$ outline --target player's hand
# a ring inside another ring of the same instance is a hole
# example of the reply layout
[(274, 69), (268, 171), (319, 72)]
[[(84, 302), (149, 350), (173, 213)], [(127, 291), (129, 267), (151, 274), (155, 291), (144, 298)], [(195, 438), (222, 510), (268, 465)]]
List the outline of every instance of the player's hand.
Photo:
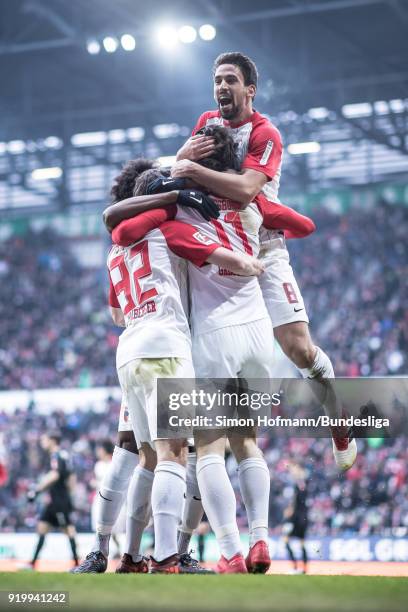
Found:
[(213, 218), (218, 218), (220, 213), (217, 205), (211, 197), (199, 191), (191, 190), (182, 190), (178, 192), (177, 204), (198, 210), (203, 218), (208, 221)]
[(33, 503), (35, 500), (38, 494), (36, 490), (32, 489), (30, 490), (28, 490), (26, 496), (27, 494), (27, 500), (29, 503)]
[(181, 160), (185, 159), (193, 161), (198, 161), (211, 155), (215, 149), (215, 142), (212, 137), (200, 135), (196, 135), (189, 138), (179, 150), (177, 154), (177, 160)]
[(239, 255), (239, 260), (235, 273), (241, 276), (260, 276), (265, 270), (264, 266), (259, 259), (241, 252)]
[(161, 177), (163, 178), (158, 178), (148, 184), (146, 190), (146, 195), (159, 194), (169, 192), (175, 190), (179, 191), (186, 188), (186, 178), (181, 178)]
[(172, 166), (171, 171), (171, 178), (187, 178), (194, 179), (194, 170), (197, 166), (196, 162), (185, 159), (178, 161)]

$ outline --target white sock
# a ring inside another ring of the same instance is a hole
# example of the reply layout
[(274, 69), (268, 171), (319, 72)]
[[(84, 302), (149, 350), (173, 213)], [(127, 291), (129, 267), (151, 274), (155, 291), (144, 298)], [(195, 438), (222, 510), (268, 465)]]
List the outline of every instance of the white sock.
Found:
[(250, 536), (250, 546), (253, 546), (257, 541), (262, 540), (268, 543), (268, 522), (269, 508), (270, 476), (266, 461), (262, 458), (257, 458), (249, 458), (240, 462), (238, 468), (239, 481), (242, 498), (246, 509)]
[(127, 501), (126, 533), (125, 552), (132, 556), (132, 561), (137, 562), (141, 560), (140, 547), (143, 532), (149, 521), (151, 513), (151, 494), (154, 476), (154, 473), (144, 468), (139, 465), (134, 471), (128, 490)]
[(186, 481), (186, 490), (184, 507), (182, 521), (178, 529), (178, 550), (179, 554), (187, 553), (190, 541), (193, 531), (197, 529), (202, 519), (204, 511), (202, 505), (201, 496), (198, 484), (196, 470), (197, 458), (195, 453), (189, 453), (187, 462)]
[(236, 500), (234, 492), (226, 470), (224, 459), (220, 456), (215, 454), (211, 454), (200, 458), (197, 462), (197, 478), (202, 497), (203, 506), (216, 537), (222, 554), (227, 559), (229, 559), (238, 553), (242, 552), (239, 534), (236, 519)]
[[(98, 493), (98, 501), (96, 517), (96, 528), (97, 536), (93, 550), (99, 550), (101, 540), (98, 536), (109, 536), (118, 517), (127, 491), (132, 474), (138, 462), (138, 457), (139, 456), (115, 445), (111, 463), (109, 469), (104, 478), (100, 489)], [(107, 557), (109, 546), (109, 542), (104, 538), (104, 553)]]
[(299, 369), (303, 377), (312, 379), (312, 389), (315, 395), (324, 408), (327, 415), (333, 418), (341, 417), (343, 413), (341, 401), (337, 396), (335, 388), (319, 379), (334, 379), (335, 377), (333, 366), (329, 357), (321, 348), (317, 347), (317, 351), (312, 368)]
[(319, 376), (323, 378), (335, 378), (333, 366), (331, 361), (327, 354), (320, 348), (316, 346), (317, 350), (316, 355), (313, 364), (311, 368), (300, 368), (300, 372), (304, 378), (315, 378)]
[(171, 461), (162, 461), (157, 464), (155, 471), (152, 492), (152, 510), (154, 523), (155, 541), (154, 560), (161, 561), (177, 553), (177, 529), (180, 522), (183, 510), (184, 496), (186, 485), (186, 468), (175, 462)]

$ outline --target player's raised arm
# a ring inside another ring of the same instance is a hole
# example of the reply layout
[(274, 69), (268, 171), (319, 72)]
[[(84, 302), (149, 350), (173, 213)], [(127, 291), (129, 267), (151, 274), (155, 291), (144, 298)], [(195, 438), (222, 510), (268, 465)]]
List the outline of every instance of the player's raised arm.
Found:
[(263, 226), (267, 229), (280, 229), (285, 231), (285, 238), (302, 238), (307, 236), (314, 232), (316, 228), (315, 224), (312, 219), (299, 213), (291, 208), (280, 203), (273, 202), (267, 199), (263, 194), (260, 194), (254, 199), (263, 217)]
[(161, 193), (150, 195), (144, 195), (131, 197), (111, 205), (104, 210), (103, 215), (103, 220), (107, 230), (111, 233), (116, 226), (122, 221), (133, 217), (148, 210), (165, 206), (170, 206), (177, 203), (178, 195), (178, 191), (172, 191), (165, 193)]

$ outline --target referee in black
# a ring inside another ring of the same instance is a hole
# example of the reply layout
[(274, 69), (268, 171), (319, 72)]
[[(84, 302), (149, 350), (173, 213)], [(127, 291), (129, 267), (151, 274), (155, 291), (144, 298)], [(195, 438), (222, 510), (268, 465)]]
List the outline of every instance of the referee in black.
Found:
[[(299, 465), (292, 464), (290, 469), (294, 482), (294, 496), (292, 504), (286, 509), (285, 514), (286, 521), (291, 525), (290, 530), (284, 537), (284, 540), (288, 554), (294, 566), (293, 573), (306, 573), (308, 560), (305, 544), (305, 540), (308, 524), (307, 499), (307, 486), (305, 472)], [(300, 540), (303, 562), (303, 566), (302, 570), (298, 569), (298, 562), (293, 552), (290, 542), (290, 538), (296, 538)]]
[(44, 543), (46, 534), (53, 528), (57, 528), (61, 530), (68, 536), (75, 565), (78, 565), (78, 561), (76, 545), (76, 531), (70, 519), (70, 514), (73, 509), (69, 490), (73, 475), (70, 468), (68, 455), (65, 451), (60, 449), (61, 435), (55, 432), (41, 435), (40, 446), (49, 454), (49, 470), (34, 488), (28, 492), (28, 500), (33, 502), (37, 495), (43, 492), (47, 492), (49, 496), (49, 502), (42, 508), (37, 527), (39, 537), (33, 558), (30, 563), (31, 568), (34, 569), (39, 555)]

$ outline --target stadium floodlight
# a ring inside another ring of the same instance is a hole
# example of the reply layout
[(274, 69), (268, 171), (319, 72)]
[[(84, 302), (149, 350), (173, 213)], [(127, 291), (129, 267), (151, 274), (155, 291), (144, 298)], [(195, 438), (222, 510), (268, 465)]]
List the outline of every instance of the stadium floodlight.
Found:
[(0, 155), (5, 154), (7, 150), (7, 146), (5, 142), (0, 142)]
[(58, 149), (62, 147), (63, 145), (63, 141), (59, 138), (55, 136), (50, 136), (46, 138), (43, 140), (45, 147), (52, 149)]
[(142, 127), (133, 127), (127, 129), (127, 136), (129, 140), (136, 142), (142, 141), (144, 139), (145, 133), (145, 129)]
[(180, 41), (184, 43), (191, 43), (195, 41), (197, 37), (197, 32), (195, 28), (189, 25), (186, 25), (181, 27), (178, 31), (178, 36)]
[(7, 147), (8, 152), (12, 154), (20, 154), (24, 152), (26, 148), (26, 144), (24, 141), (20, 140), (14, 140), (8, 142)]
[(93, 39), (87, 42), (87, 50), (89, 54), (94, 55), (98, 54), (99, 53), (101, 48), (100, 44), (97, 40)]
[(126, 131), (122, 129), (113, 129), (115, 130), (110, 130), (108, 134), (109, 138), (109, 142), (115, 144), (126, 142), (127, 137), (126, 136)]
[(172, 166), (177, 162), (176, 155), (172, 156), (164, 156), (158, 157), (158, 161), (161, 167), (168, 168)]
[(327, 108), (323, 107), (314, 107), (316, 108), (311, 108), (308, 110), (308, 114), (311, 119), (318, 120), (322, 120), (326, 119), (329, 115), (330, 111)]
[(71, 138), (71, 144), (77, 147), (88, 146), (96, 146), (105, 144), (107, 139), (107, 133), (102, 131), (100, 132), (92, 132), (80, 133), (74, 134)]
[(180, 131), (180, 126), (175, 123), (170, 124), (160, 124), (153, 126), (153, 132), (157, 139), (165, 139), (173, 137), (178, 136)]
[(206, 41), (210, 41), (214, 39), (216, 35), (216, 29), (213, 25), (209, 24), (203, 24), (199, 29), (199, 34), (202, 40)]
[(371, 116), (372, 112), (372, 105), (369, 103), (358, 103), (354, 104), (347, 104), (342, 107), (342, 114), (347, 118), (355, 118)]
[(305, 142), (295, 143), (288, 145), (288, 152), (292, 155), (304, 154), (315, 153), (319, 152), (321, 147), (319, 143), (315, 141)]
[(156, 36), (157, 41), (161, 47), (168, 48), (166, 49), (171, 49), (175, 47), (178, 41), (178, 35), (176, 29), (171, 26), (162, 26), (157, 29)]
[(111, 53), (115, 52), (117, 50), (118, 46), (118, 42), (116, 38), (109, 36), (108, 36), (103, 39), (103, 45), (106, 52)]
[(399, 113), (404, 112), (405, 108), (405, 105), (403, 100), (399, 99), (392, 99), (394, 100), (390, 100), (389, 104), (391, 109), (394, 113)]
[(374, 102), (374, 110), (377, 115), (384, 115), (389, 114), (389, 107), (388, 102), (381, 100)]
[(120, 40), (122, 48), (126, 51), (132, 51), (135, 49), (136, 45), (136, 41), (134, 37), (132, 35), (128, 34), (123, 34), (125, 35), (122, 35)]
[(31, 176), (32, 180), (43, 180), (56, 179), (62, 177), (62, 169), (59, 167), (51, 167), (47, 168), (42, 168), (32, 171)]

